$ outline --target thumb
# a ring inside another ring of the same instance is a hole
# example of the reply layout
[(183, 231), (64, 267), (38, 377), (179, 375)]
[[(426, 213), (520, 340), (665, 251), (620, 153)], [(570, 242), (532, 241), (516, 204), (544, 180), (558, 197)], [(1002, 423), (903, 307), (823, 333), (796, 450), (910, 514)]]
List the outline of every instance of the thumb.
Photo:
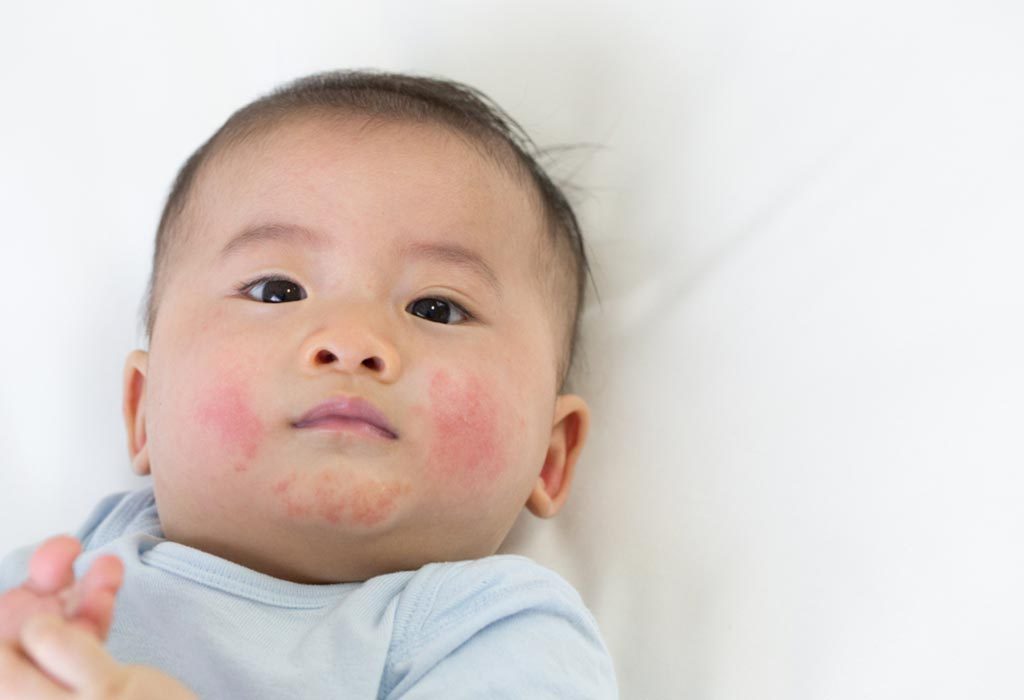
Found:
[(41, 614), (33, 617), (22, 627), (21, 644), (26, 654), (44, 671), (55, 680), (74, 691), (105, 687), (117, 672), (119, 665), (109, 654), (93, 634), (52, 614)]

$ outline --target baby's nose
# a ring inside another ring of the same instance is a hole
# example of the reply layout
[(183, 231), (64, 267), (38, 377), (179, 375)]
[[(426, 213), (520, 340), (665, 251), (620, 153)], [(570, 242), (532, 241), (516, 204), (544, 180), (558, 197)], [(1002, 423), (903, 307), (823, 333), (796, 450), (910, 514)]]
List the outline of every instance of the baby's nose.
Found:
[[(340, 362), (338, 357), (330, 350), (325, 348), (319, 350), (315, 359), (315, 363), (322, 365)], [(371, 356), (362, 360), (360, 364), (378, 373), (385, 369), (385, 363), (383, 359), (377, 356)]]
[(396, 379), (401, 369), (399, 355), (394, 343), (379, 329), (372, 328), (369, 324), (350, 318), (343, 322), (338, 322), (317, 331), (308, 338), (302, 353), (304, 367), (307, 372), (319, 372), (331, 370), (355, 374), (368, 374), (374, 376), (380, 381), (390, 382)]

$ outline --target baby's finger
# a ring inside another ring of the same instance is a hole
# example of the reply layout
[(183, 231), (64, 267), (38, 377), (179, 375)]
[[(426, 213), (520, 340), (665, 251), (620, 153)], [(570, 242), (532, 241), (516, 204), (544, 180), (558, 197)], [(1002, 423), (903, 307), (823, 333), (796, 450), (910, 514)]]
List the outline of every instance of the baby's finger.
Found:
[(89, 569), (83, 577), (82, 582), (86, 596), (94, 589), (103, 589), (117, 591), (123, 582), (124, 572), (124, 564), (117, 555), (104, 555), (93, 561)]
[(77, 623), (87, 623), (79, 625), (92, 632), (101, 640), (105, 640), (111, 624), (116, 595), (123, 582), (124, 566), (120, 559), (113, 555), (106, 555), (95, 560), (83, 578), (77, 582), (69, 600), (65, 601), (65, 617)]
[(38, 615), (28, 621), (22, 630), (21, 643), (27, 655), (45, 672), (67, 687), (92, 697), (94, 692), (108, 686), (117, 673), (120, 666), (94, 636), (56, 616), (50, 615)]
[(28, 657), (12, 644), (0, 644), (0, 698), (17, 698), (23, 700), (62, 700), (73, 697), (70, 693), (41, 672)]
[(26, 588), (38, 594), (51, 594), (69, 586), (74, 582), (73, 562), (82, 549), (79, 541), (69, 535), (60, 535), (47, 539), (33, 554), (29, 563), (29, 577), (25, 584)]
[(69, 617), (74, 616), (83, 606), (87, 606), (90, 598), (100, 592), (111, 592), (116, 594), (123, 582), (124, 566), (120, 559), (115, 555), (106, 555), (95, 560), (82, 578), (77, 581), (65, 601), (65, 614)]
[(106, 641), (112, 621), (115, 604), (116, 592), (106, 589), (100, 589), (91, 593), (79, 606), (70, 621), (89, 632), (102, 641)]

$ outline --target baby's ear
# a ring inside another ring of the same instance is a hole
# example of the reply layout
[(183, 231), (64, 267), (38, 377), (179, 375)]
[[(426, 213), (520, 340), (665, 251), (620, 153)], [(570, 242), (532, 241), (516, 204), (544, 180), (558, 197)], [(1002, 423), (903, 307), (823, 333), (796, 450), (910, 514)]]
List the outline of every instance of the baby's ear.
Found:
[(133, 471), (140, 476), (150, 474), (150, 468), (145, 421), (145, 396), (148, 367), (148, 353), (141, 350), (133, 350), (128, 356), (125, 364), (124, 375), (123, 410), (130, 457)]
[(542, 470), (527, 502), (527, 507), (537, 517), (550, 518), (560, 510), (568, 496), (574, 472), (574, 467), (587, 437), (590, 420), (589, 407), (581, 397), (568, 394), (559, 396), (556, 401), (554, 420), (550, 441)]

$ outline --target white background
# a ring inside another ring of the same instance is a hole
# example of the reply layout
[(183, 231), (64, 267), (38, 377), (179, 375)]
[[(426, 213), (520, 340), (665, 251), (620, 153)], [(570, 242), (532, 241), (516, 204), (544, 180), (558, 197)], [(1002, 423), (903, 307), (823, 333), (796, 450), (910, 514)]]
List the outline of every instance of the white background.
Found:
[(330, 68), (373, 67), (442, 75), (480, 87), (516, 117), (540, 145), (598, 144), (570, 152), (556, 174), (574, 181), (601, 299), (588, 310), (578, 385), (596, 411), (593, 431), (567, 508), (552, 522), (523, 517), (504, 549), (532, 555), (574, 582), (594, 612), (614, 657), (624, 698), (1018, 698), (1024, 696), (1024, 592), (1024, 368), (1024, 97), (1024, 24), (1018, 2), (851, 2), (726, 0), (718, 2), (293, 2), (6, 3), (0, 11), (0, 290), (0, 553), (79, 525), (99, 496), (145, 483), (130, 475), (121, 411), (123, 357), (142, 342), (138, 319), (159, 212), (179, 165), (237, 108), (290, 78)]

